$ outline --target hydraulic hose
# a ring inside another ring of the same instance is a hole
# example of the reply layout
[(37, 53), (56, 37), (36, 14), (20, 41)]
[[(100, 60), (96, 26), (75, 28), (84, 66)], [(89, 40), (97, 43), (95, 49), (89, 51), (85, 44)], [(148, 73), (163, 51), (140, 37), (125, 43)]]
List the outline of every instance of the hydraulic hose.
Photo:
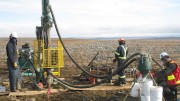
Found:
[(108, 76), (103, 76), (95, 75), (85, 70), (84, 68), (80, 67), (80, 65), (78, 65), (78, 64), (72, 57), (69, 53), (65, 46), (63, 42), (59, 31), (58, 28), (54, 15), (53, 11), (50, 5), (49, 6), (49, 7), (53, 20), (57, 34), (60, 41), (65, 51), (74, 64), (80, 69), (84, 72), (94, 77), (99, 78), (105, 78)]
[(88, 88), (100, 85), (101, 84), (112, 78), (115, 74), (118, 74), (116, 73), (126, 68), (133, 62), (137, 60), (137, 58), (133, 58), (133, 59), (121, 68), (118, 68), (117, 71), (116, 71), (105, 79), (102, 80), (102, 81), (95, 84), (87, 85), (74, 85), (67, 82), (61, 80), (57, 77), (52, 74), (52, 73), (48, 71), (50, 75), (54, 77), (56, 79), (61, 83), (64, 85), (69, 86), (68, 89), (69, 87), (76, 88)]
[[(58, 28), (54, 14), (52, 9), (50, 5), (47, 7), (49, 7), (53, 20), (57, 34), (59, 39), (62, 44), (63, 47), (67, 54), (75, 65), (80, 69), (87, 74), (96, 78), (102, 78), (100, 79), (107, 78), (107, 76), (103, 76), (95, 75), (87, 71), (83, 68), (78, 65), (77, 63), (71, 56), (67, 50), (63, 42), (59, 31)], [(142, 54), (140, 53), (135, 53), (134, 56)], [(130, 57), (129, 59), (131, 59)], [(128, 60), (127, 59), (127, 61), (128, 61)]]
[[(134, 61), (138, 60), (136, 59), (131, 59), (134, 57), (138, 55), (141, 55), (141, 53), (136, 53), (129, 57), (120, 67), (121, 67), (123, 68), (119, 68), (113, 72), (110, 76), (103, 76), (95, 75), (87, 71), (83, 68), (79, 66), (76, 62), (71, 56), (67, 50), (63, 42), (59, 31), (58, 28), (54, 15), (53, 11), (50, 5), (49, 8), (52, 16), (56, 31), (59, 39), (63, 47), (67, 54), (75, 65), (80, 69), (87, 74), (96, 78), (98, 78), (104, 79), (100, 82), (99, 83), (92, 85), (87, 85), (81, 86), (73, 85), (64, 81), (63, 81), (59, 79), (50, 72), (48, 71), (50, 75), (57, 79), (58, 81), (68, 86), (76, 88), (82, 88), (93, 87), (105, 82), (113, 76), (117, 74), (117, 72), (121, 70), (126, 68), (128, 65)], [(131, 60), (130, 61), (130, 62), (127, 61)], [(107, 78), (105, 79), (102, 78)]]

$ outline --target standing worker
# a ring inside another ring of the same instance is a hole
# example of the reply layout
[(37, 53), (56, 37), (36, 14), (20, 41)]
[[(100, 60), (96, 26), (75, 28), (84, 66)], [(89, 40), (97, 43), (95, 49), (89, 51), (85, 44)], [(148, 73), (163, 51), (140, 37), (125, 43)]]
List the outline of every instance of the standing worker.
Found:
[[(120, 67), (121, 65), (126, 59), (128, 52), (127, 47), (125, 45), (125, 39), (124, 38), (120, 38), (118, 41), (119, 45), (115, 53), (115, 59), (113, 61), (115, 64), (117, 60), (118, 64), (117, 66), (119, 67), (117, 68), (122, 68)], [(114, 84), (114, 85), (118, 85), (122, 84), (122, 85), (126, 84), (125, 75), (124, 70), (120, 71), (118, 73), (119, 76), (118, 79)]]
[(18, 88), (19, 86), (19, 85), (17, 86), (17, 79), (19, 83), (20, 82), (22, 81), (18, 80), (20, 79), (18, 78), (22, 76), (19, 76), (19, 72), (20, 74), (18, 67), (19, 69), (18, 62), (18, 58), (17, 54), (18, 52), (16, 46), (17, 48), (17, 42), (18, 34), (16, 32), (12, 32), (9, 37), (9, 42), (8, 42), (6, 47), (7, 57), (7, 64), (9, 72), (9, 77), (10, 87), (10, 91), (12, 92), (16, 92), (16, 85)]
[(167, 78), (167, 85), (165, 86), (163, 86), (163, 90), (165, 99), (168, 101), (176, 101), (177, 99), (177, 85), (180, 84), (180, 68), (178, 66), (170, 57), (166, 52), (162, 52), (160, 55), (160, 59), (161, 59), (165, 68), (163, 71), (164, 71), (163, 73), (163, 75), (164, 73)]

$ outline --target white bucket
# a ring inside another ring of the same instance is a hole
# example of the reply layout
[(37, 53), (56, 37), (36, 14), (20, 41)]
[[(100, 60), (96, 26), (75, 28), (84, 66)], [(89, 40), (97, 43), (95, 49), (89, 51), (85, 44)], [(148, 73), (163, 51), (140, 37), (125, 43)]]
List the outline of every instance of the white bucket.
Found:
[(153, 98), (155, 99), (150, 98), (151, 100), (149, 101), (162, 101), (162, 99), (157, 99)]
[(153, 85), (153, 81), (149, 79), (146, 79), (146, 81), (142, 83), (144, 84), (148, 84)]
[[(158, 99), (160, 99), (162, 101), (162, 96), (163, 96), (163, 88), (161, 86), (152, 86), (152, 87), (150, 87), (150, 95), (151, 96), (150, 99), (151, 99), (151, 101), (160, 101)], [(156, 100), (157, 99), (157, 100)]]
[(150, 101), (150, 96), (141, 96), (141, 101)]
[(135, 83), (132, 89), (130, 94), (131, 94), (132, 97), (138, 97), (138, 91), (140, 88), (140, 87), (139, 83)]
[(145, 96), (150, 96), (150, 87), (154, 86), (153, 85), (153, 81), (151, 80), (149, 80), (142, 83), (142, 90), (141, 94)]

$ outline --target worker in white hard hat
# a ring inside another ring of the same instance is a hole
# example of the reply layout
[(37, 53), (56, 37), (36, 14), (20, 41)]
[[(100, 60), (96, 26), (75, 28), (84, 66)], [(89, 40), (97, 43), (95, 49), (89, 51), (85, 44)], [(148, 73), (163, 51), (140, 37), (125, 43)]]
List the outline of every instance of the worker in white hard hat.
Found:
[(17, 80), (21, 80), (19, 78), (21, 77), (19, 73), (20, 73), (19, 71), (18, 60), (18, 56), (17, 52), (18, 54), (17, 48), (17, 44), (18, 34), (16, 32), (12, 32), (9, 37), (9, 41), (6, 46), (7, 58), (7, 64), (9, 72), (9, 77), (10, 87), (10, 91), (12, 92), (16, 92)]
[(163, 63), (164, 67), (165, 67), (164, 72), (164, 76), (165, 74), (167, 86), (163, 86), (164, 98), (165, 96), (166, 100), (171, 101), (176, 101), (177, 99), (177, 88), (176, 86), (180, 84), (180, 68), (178, 66), (170, 57), (166, 52), (162, 52), (160, 55), (160, 58)]

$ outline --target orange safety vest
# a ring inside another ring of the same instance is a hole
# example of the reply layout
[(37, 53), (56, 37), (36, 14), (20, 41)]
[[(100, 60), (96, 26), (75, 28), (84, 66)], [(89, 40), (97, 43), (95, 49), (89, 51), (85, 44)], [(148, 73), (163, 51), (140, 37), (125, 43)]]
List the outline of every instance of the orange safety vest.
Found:
[(176, 64), (176, 68), (171, 74), (167, 75), (167, 84), (170, 86), (174, 86), (180, 84), (180, 68), (174, 61), (170, 62)]

